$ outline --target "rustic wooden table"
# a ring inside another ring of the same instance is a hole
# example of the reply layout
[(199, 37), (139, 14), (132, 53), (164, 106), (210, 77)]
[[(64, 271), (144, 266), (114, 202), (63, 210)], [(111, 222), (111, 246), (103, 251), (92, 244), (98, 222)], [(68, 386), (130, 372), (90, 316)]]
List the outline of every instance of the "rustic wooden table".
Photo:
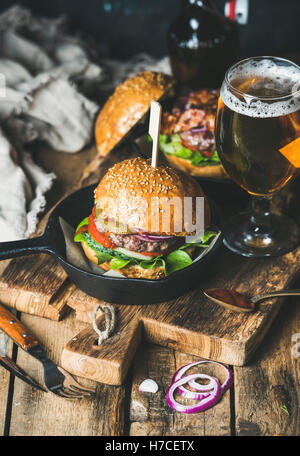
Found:
[[(94, 400), (67, 401), (53, 395), (35, 391), (29, 386), (18, 379), (12, 379), (4, 369), (0, 369), (0, 435), (21, 436), (88, 436), (153, 435), (192, 436), (203, 435), (226, 436), (232, 435), (247, 436), (300, 435), (299, 405), (300, 395), (299, 367), (300, 359), (294, 358), (291, 353), (293, 335), (300, 331), (300, 303), (298, 298), (298, 303), (290, 301), (283, 309), (258, 352), (249, 365), (245, 367), (234, 368), (235, 381), (232, 388), (215, 407), (203, 413), (192, 415), (185, 415), (173, 412), (167, 405), (165, 399), (166, 388), (170, 383), (173, 372), (179, 367), (196, 359), (196, 357), (177, 352), (171, 349), (145, 344), (140, 347), (126, 381), (124, 385), (119, 387), (97, 384), (97, 394)], [(55, 322), (23, 314), (22, 319), (34, 332), (47, 349), (52, 358), (58, 363), (63, 346), (85, 324), (76, 321), (71, 314), (63, 322)], [(39, 363), (19, 349), (16, 362), (34, 377), (42, 382), (42, 374)], [(155, 379), (159, 386), (159, 392), (154, 394), (138, 393), (138, 386), (145, 377)], [(82, 381), (88, 386), (94, 382)]]
[[(0, 368), (0, 434), (14, 436), (118, 436), (125, 435), (188, 436), (204, 435), (227, 436), (231, 435), (244, 436), (300, 435), (300, 349), (297, 357), (293, 355), (292, 347), (296, 353), (296, 337), (300, 342), (300, 298), (291, 298), (282, 307), (278, 316), (251, 362), (245, 367), (234, 367), (234, 385), (214, 408), (200, 414), (186, 415), (173, 412), (165, 402), (165, 393), (173, 374), (178, 367), (198, 359), (171, 349), (148, 344), (144, 344), (140, 347), (123, 386), (115, 387), (80, 379), (83, 384), (96, 386), (97, 393), (95, 399), (70, 402), (50, 394), (35, 391), (17, 378), (12, 378), (5, 369)], [(60, 323), (23, 313), (21, 318), (32, 330), (47, 350), (50, 357), (59, 364), (63, 346), (84, 327), (86, 323), (76, 320), (74, 313), (69, 313)], [(50, 206), (57, 199), (95, 153), (93, 148), (80, 154), (69, 156), (51, 151), (36, 155), (42, 166), (56, 171), (58, 179), (49, 197)], [(40, 364), (24, 352), (11, 345), (11, 354), (19, 365), (34, 378), (43, 383), (43, 376)], [(160, 390), (155, 394), (138, 393), (138, 386), (144, 378), (151, 378), (157, 381)], [(2, 261), (0, 272), (6, 265)]]
[[(10, 377), (7, 371), (0, 367), (0, 435), (21, 436), (119, 436), (127, 435), (138, 436), (144, 435), (169, 436), (247, 436), (300, 435), (300, 298), (296, 297), (285, 301), (274, 323), (250, 362), (245, 367), (234, 367), (234, 385), (216, 406), (202, 413), (191, 415), (175, 413), (166, 404), (165, 393), (173, 374), (178, 367), (198, 359), (171, 349), (148, 344), (140, 346), (124, 384), (118, 387), (101, 384), (79, 378), (82, 384), (96, 386), (96, 397), (92, 400), (70, 402), (55, 396), (37, 391), (18, 379)], [(60, 323), (23, 313), (21, 318), (32, 330), (47, 350), (50, 357), (58, 363), (65, 344), (87, 324), (76, 319), (74, 313), (69, 313)], [(80, 174), (82, 170), (95, 154), (95, 148), (72, 156), (52, 151), (37, 152), (36, 156), (41, 165), (56, 172), (58, 179), (48, 195), (48, 202), (51, 207)], [(43, 375), (40, 364), (21, 350), (10, 345), (11, 354), (18, 364), (34, 378), (42, 383)], [(160, 390), (155, 394), (138, 393), (138, 386), (144, 378), (151, 378), (157, 381)], [(300, 63), (300, 53), (283, 56)], [(4, 269), (6, 262), (0, 262), (0, 273)], [(300, 279), (294, 284), (300, 288)]]

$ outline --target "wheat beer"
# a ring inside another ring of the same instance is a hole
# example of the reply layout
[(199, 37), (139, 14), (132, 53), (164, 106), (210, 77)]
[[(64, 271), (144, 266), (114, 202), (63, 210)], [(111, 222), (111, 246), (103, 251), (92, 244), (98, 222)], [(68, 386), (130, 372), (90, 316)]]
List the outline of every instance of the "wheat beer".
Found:
[[(235, 182), (251, 194), (261, 196), (269, 195), (283, 187), (296, 174), (296, 169), (291, 162), (279, 151), (300, 137), (300, 78), (299, 67), (288, 66), (262, 58), (259, 62), (251, 59), (231, 70), (229, 77), (227, 74), (220, 93), (216, 126), (216, 139), (219, 156), (225, 169)], [(299, 148), (300, 156), (300, 141), (295, 141), (295, 148)]]

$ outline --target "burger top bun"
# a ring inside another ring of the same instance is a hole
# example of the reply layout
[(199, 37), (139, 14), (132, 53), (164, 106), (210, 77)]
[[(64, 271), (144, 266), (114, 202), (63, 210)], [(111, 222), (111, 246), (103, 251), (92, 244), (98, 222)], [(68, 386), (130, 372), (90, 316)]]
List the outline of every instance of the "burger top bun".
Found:
[[(122, 161), (110, 168), (95, 190), (95, 197), (98, 208), (102, 209), (104, 215), (115, 221), (133, 228), (143, 230), (150, 233), (158, 233), (167, 235), (184, 236), (195, 234), (196, 214), (199, 218), (199, 213), (196, 208), (196, 197), (204, 197), (204, 229), (210, 225), (210, 209), (202, 189), (198, 183), (185, 173), (162, 164), (155, 168), (151, 166), (151, 160), (146, 160), (139, 157)], [(186, 197), (190, 197), (190, 207), (189, 216), (184, 210), (184, 205), (188, 209)]]
[(96, 145), (100, 156), (106, 156), (113, 148), (146, 113), (150, 107), (151, 101), (159, 100), (164, 94), (174, 86), (175, 82), (171, 76), (158, 72), (145, 71), (140, 73), (133, 77), (128, 79), (117, 87), (114, 92), (109, 98), (103, 107), (96, 121), (95, 130)]

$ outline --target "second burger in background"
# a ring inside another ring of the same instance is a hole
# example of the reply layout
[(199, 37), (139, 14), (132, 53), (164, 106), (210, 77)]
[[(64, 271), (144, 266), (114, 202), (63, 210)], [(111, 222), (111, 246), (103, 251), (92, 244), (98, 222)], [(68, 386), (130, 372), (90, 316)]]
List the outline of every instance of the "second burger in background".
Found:
[(176, 168), (186, 172), (193, 176), (215, 178), (226, 178), (227, 176), (217, 154), (214, 137), (215, 117), (219, 92), (215, 90), (209, 90), (203, 89), (197, 91), (191, 92), (187, 95), (179, 97), (171, 112), (164, 112), (162, 118), (161, 133), (159, 141), (160, 150), (164, 153), (166, 158), (171, 165)]
[[(173, 102), (175, 95), (175, 80), (168, 75), (158, 72), (144, 71), (126, 80), (116, 88), (99, 113), (95, 126), (95, 137), (99, 160), (106, 156), (127, 137), (136, 125), (143, 123), (150, 108), (151, 101), (172, 102), (174, 108), (169, 112), (164, 110), (162, 118), (161, 132), (159, 144), (160, 149), (171, 166), (186, 172), (192, 176), (222, 179), (229, 179), (220, 161), (215, 147), (214, 130), (216, 109), (219, 94), (217, 90), (201, 89), (180, 97)], [(149, 139), (147, 135), (140, 137), (137, 142), (143, 155), (149, 156)]]

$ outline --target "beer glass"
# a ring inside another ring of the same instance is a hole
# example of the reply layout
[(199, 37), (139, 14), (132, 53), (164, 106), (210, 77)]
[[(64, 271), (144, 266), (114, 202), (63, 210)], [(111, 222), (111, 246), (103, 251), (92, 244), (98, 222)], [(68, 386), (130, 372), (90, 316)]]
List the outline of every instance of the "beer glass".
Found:
[(216, 145), (221, 162), (230, 177), (251, 195), (252, 203), (251, 211), (238, 214), (231, 219), (224, 228), (224, 244), (234, 252), (248, 257), (275, 256), (290, 251), (299, 244), (300, 232), (298, 225), (288, 217), (271, 211), (271, 200), (273, 193), (281, 189), (295, 176), (300, 163), (300, 67), (290, 61), (275, 57), (254, 57), (236, 63), (227, 71), (221, 89), (216, 120)]

